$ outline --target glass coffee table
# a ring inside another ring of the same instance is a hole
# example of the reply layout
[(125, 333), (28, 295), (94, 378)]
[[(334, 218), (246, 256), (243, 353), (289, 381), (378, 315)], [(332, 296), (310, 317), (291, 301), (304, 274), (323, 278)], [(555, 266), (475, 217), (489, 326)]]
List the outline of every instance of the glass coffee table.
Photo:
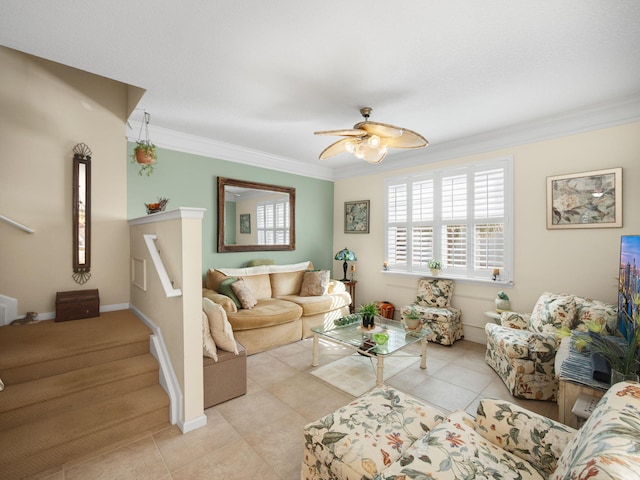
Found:
[[(417, 342), (421, 342), (421, 355), (420, 368), (426, 369), (426, 359), (427, 337), (430, 331), (425, 328), (418, 332), (406, 330), (400, 322), (390, 320), (383, 324), (376, 323), (374, 330), (366, 330), (361, 327), (361, 323), (357, 322), (342, 326), (320, 326), (311, 329), (314, 335), (313, 340), (313, 349), (312, 366), (318, 366), (319, 344), (320, 338), (343, 346), (352, 348), (361, 354), (373, 358), (377, 358), (376, 385), (379, 386), (383, 385), (384, 359)], [(372, 340), (373, 333), (380, 333), (384, 331), (388, 332), (389, 340), (383, 345), (378, 345)]]

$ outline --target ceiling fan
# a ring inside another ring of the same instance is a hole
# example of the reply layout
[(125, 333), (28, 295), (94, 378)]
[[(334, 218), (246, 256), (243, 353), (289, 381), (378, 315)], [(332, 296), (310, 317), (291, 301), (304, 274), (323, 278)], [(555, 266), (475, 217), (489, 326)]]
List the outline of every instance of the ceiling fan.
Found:
[(354, 125), (353, 129), (318, 131), (313, 134), (320, 135), (330, 135), (347, 137), (332, 144), (322, 151), (318, 158), (323, 160), (346, 151), (371, 164), (378, 164), (384, 159), (389, 148), (422, 148), (428, 146), (428, 141), (421, 135), (408, 129), (377, 122), (369, 121), (369, 117), (372, 111), (372, 107), (364, 107), (359, 110), (365, 120)]

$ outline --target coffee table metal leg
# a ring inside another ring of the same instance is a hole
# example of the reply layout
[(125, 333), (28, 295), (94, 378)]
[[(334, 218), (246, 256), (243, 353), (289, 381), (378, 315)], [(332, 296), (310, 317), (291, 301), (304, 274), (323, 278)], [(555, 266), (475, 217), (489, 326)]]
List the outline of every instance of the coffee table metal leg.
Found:
[(312, 366), (318, 366), (318, 355), (319, 339), (318, 334), (314, 333), (313, 340), (313, 347), (312, 362)]
[(422, 369), (426, 369), (427, 351), (427, 345), (428, 341), (426, 335), (421, 341), (421, 357), (420, 368)]
[(377, 356), (377, 368), (376, 385), (378, 386), (382, 386), (383, 384), (383, 377), (384, 361), (384, 357), (382, 356)]

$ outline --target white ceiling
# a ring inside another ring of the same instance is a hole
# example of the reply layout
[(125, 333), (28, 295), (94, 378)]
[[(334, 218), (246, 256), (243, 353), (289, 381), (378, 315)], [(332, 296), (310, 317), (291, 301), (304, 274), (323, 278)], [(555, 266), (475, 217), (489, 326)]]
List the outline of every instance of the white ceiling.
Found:
[[(399, 2), (376, 0), (324, 1), (276, 0), (272, 1), (168, 0), (1, 0), (0, 5), (0, 44), (5, 46), (146, 89), (146, 93), (131, 119), (131, 136), (137, 137), (144, 109), (151, 114), (151, 139), (157, 144), (300, 173), (321, 178), (339, 178), (431, 161), (455, 155), (640, 119), (640, 0), (407, 0)], [(431, 143), (426, 149), (390, 154), (380, 165), (373, 167), (345, 153), (321, 162), (317, 156), (334, 138), (312, 135), (317, 130), (349, 128), (361, 120), (359, 107), (373, 106), (372, 120), (409, 128), (425, 136)]]

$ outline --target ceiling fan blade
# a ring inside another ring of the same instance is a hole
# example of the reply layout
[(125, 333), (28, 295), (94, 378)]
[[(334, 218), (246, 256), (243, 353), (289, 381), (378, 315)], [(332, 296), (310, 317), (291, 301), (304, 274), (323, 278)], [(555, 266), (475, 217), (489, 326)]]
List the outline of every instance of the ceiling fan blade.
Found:
[(376, 135), (382, 138), (390, 138), (397, 137), (401, 136), (403, 132), (402, 128), (391, 125), (381, 123), (377, 122), (365, 121), (354, 125), (354, 129), (360, 129), (365, 130), (368, 134), (372, 135)]
[(386, 144), (391, 148), (419, 148), (426, 147), (429, 143), (424, 137), (417, 133), (407, 129), (403, 129), (403, 133), (401, 136), (387, 139)]
[(344, 138), (330, 145), (320, 153), (319, 158), (323, 160), (336, 155), (340, 153), (346, 152), (346, 145), (352, 138)]
[(360, 129), (344, 129), (342, 130), (338, 130), (318, 131), (313, 133), (316, 135), (324, 135), (345, 136), (362, 136), (367, 134), (366, 130)]

